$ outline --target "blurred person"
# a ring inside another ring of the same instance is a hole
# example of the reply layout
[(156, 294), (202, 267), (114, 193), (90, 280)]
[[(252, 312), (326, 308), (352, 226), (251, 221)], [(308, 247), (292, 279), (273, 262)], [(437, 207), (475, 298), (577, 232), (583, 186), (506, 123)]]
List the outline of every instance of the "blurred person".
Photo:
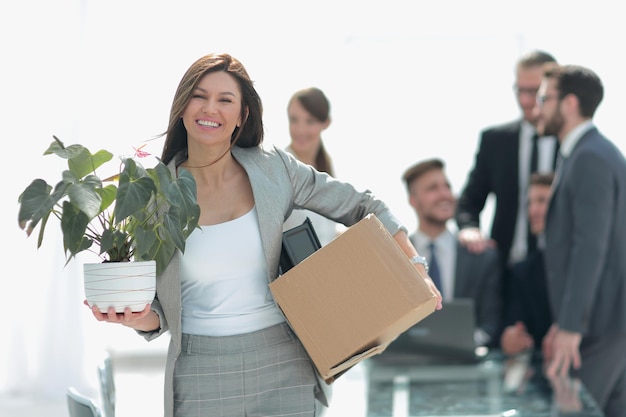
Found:
[(196, 60), (184, 74), (174, 96), (161, 160), (175, 173), (183, 169), (193, 173), (200, 209), (199, 228), (188, 237), (184, 253), (176, 252), (163, 273), (157, 275), (156, 299), (141, 312), (133, 313), (129, 309), (117, 315), (112, 307), (105, 315), (94, 307), (92, 312), (96, 319), (131, 327), (149, 341), (169, 332), (170, 340), (165, 370), (164, 417), (209, 416), (315, 416), (318, 401), (327, 404), (324, 386), (310, 358), (273, 299), (268, 283), (277, 278), (283, 224), (294, 206), (310, 209), (350, 227), (369, 213), (375, 214), (389, 231), (438, 299), (437, 309), (441, 308), (440, 294), (428, 276), (417, 252), (409, 240), (406, 229), (382, 202), (367, 191), (360, 191), (304, 164), (282, 149), (263, 149), (262, 103), (244, 66), (229, 54), (210, 54)]
[(584, 408), (581, 398), (581, 381), (578, 379), (558, 376), (554, 376), (547, 379), (552, 391), (552, 416), (566, 416), (573, 417), (578, 416), (583, 417), (588, 416), (589, 413), (581, 414)]
[[(536, 117), (533, 113), (536, 101), (536, 97), (542, 78), (542, 64), (557, 61), (550, 53), (534, 49), (522, 55), (515, 66), (516, 79), (514, 86), (515, 96), (521, 112), (520, 119), (487, 128), (481, 132), (479, 146), (475, 156), (474, 165), (469, 174), (460, 196), (455, 217), (459, 230), (459, 240), (474, 252), (479, 252), (489, 245), (497, 246), (505, 274), (509, 266), (523, 259), (529, 250), (535, 247), (535, 238), (528, 230), (526, 197), (529, 175), (533, 172), (554, 172), (558, 144), (555, 137), (536, 137)], [(480, 229), (480, 216), (488, 197), (492, 193), (495, 197), (495, 208), (491, 226), (491, 239), (485, 238)], [(507, 290), (505, 280), (503, 290)]]
[(497, 250), (493, 248), (487, 248), (480, 253), (473, 253), (459, 243), (456, 235), (446, 225), (454, 216), (456, 201), (451, 189), (449, 181), (444, 171), (444, 162), (439, 159), (429, 159), (417, 163), (406, 170), (402, 176), (407, 188), (409, 203), (417, 215), (418, 228), (409, 238), (418, 251), (428, 257), (430, 269), (429, 274), (442, 293), (444, 302), (457, 298), (470, 298), (474, 300), (476, 309), (477, 327), (475, 334), (475, 341), (478, 346), (494, 346), (498, 344), (501, 327), (501, 305), (500, 272)]
[[(292, 154), (299, 160), (313, 167), (320, 172), (325, 172), (334, 177), (334, 172), (332, 160), (325, 148), (321, 136), (322, 132), (328, 128), (331, 122), (330, 112), (331, 108), (329, 99), (320, 88), (310, 87), (295, 92), (289, 100), (287, 110), (289, 123), (290, 143), (285, 149)], [(340, 229), (337, 223), (327, 218), (309, 210), (295, 208), (284, 224), (284, 231), (302, 224), (308, 216), (322, 245), (326, 244), (336, 237)]]
[(546, 373), (548, 377), (578, 376), (608, 417), (625, 416), (626, 408), (626, 238), (626, 160), (617, 147), (598, 130), (592, 119), (604, 95), (603, 83), (596, 73), (585, 67), (574, 65), (561, 66), (553, 65), (546, 68), (537, 101), (538, 129), (543, 134), (557, 136), (560, 143), (560, 158), (555, 175), (545, 228), (545, 264), (550, 303), (554, 322), (544, 339), (543, 346)]
[(542, 341), (552, 323), (545, 276), (544, 255), (545, 240), (543, 235), (545, 227), (545, 218), (551, 193), (551, 186), (554, 174), (543, 174), (533, 173), (530, 178), (528, 194), (528, 214), (531, 233), (537, 237), (537, 250), (527, 254), (526, 258), (513, 266), (511, 270), (510, 294), (508, 300), (505, 317), (506, 326), (501, 337), (500, 346), (505, 354), (514, 355), (533, 348), (541, 349)]

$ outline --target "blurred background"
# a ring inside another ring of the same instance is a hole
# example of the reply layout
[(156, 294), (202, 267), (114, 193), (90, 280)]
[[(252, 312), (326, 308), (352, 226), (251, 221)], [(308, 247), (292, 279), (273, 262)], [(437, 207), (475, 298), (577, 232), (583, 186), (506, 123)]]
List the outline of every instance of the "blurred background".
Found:
[[(56, 182), (61, 163), (54, 158), (41, 156), (55, 134), (67, 145), (79, 142), (94, 151), (103, 148), (120, 155), (134, 153), (133, 147), (160, 155), (171, 103), (178, 82), (192, 61), (209, 52), (227, 52), (243, 61), (263, 100), (266, 133), (265, 146), (287, 146), (289, 139), (286, 106), (292, 92), (311, 85), (323, 89), (331, 102), (332, 123), (322, 136), (335, 164), (337, 177), (368, 189), (387, 202), (411, 231), (416, 227), (415, 217), (407, 202), (401, 175), (408, 166), (423, 158), (440, 157), (445, 161), (454, 192), (459, 192), (472, 165), (481, 128), (519, 117), (513, 89), (515, 60), (526, 50), (538, 48), (552, 53), (561, 63), (581, 64), (595, 70), (605, 83), (605, 98), (595, 118), (597, 126), (625, 152), (626, 148), (623, 108), (626, 85), (621, 48), (626, 36), (618, 3), (606, 1), (419, 1), (319, 0), (315, 2), (234, 0), (229, 1), (89, 0), (22, 1), (8, 0), (0, 5), (0, 41), (2, 56), (0, 84), (5, 153), (2, 173), (5, 204), (1, 207), (5, 271), (0, 279), (3, 342), (0, 346), (0, 397), (62, 398), (68, 385), (90, 385), (98, 356), (105, 348), (130, 349), (147, 344), (130, 330), (96, 322), (83, 302), (81, 257), (65, 266), (61, 238), (49, 234), (38, 251), (35, 236), (28, 238), (17, 226), (17, 195), (37, 176)], [(483, 215), (486, 234), (491, 212), (488, 208)]]

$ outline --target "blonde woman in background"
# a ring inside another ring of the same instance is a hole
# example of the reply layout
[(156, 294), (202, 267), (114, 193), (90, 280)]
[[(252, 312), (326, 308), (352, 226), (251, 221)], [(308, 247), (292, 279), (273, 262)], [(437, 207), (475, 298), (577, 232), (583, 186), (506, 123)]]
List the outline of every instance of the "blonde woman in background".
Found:
[[(310, 87), (298, 91), (293, 94), (289, 101), (287, 110), (289, 123), (289, 129), (291, 141), (285, 149), (299, 160), (313, 167), (320, 172), (325, 172), (334, 177), (334, 173), (332, 161), (322, 142), (321, 134), (331, 124), (330, 111), (330, 103), (323, 91), (315, 87)], [(329, 219), (311, 211), (302, 209), (295, 209), (283, 226), (285, 231), (301, 224), (309, 217), (322, 245), (326, 244), (336, 237), (340, 230), (340, 225)]]

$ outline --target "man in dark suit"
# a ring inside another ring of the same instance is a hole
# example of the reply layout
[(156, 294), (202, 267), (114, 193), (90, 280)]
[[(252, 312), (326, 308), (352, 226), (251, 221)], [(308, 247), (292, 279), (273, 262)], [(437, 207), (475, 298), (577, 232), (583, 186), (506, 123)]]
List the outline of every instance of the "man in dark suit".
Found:
[(535, 348), (539, 353), (541, 348), (543, 339), (552, 323), (552, 317), (549, 304), (545, 274), (544, 257), (545, 238), (544, 234), (546, 214), (550, 198), (553, 174), (543, 174), (533, 173), (530, 178), (528, 196), (528, 214), (530, 230), (533, 235), (537, 237), (537, 249), (529, 253), (526, 258), (513, 266), (511, 270), (510, 292), (505, 310), (505, 328), (501, 337), (500, 345), (504, 353), (510, 355), (518, 354), (528, 349)]
[(477, 325), (475, 340), (478, 345), (493, 346), (498, 344), (501, 327), (501, 302), (500, 271), (497, 251), (491, 247), (479, 254), (470, 253), (466, 247), (459, 244), (457, 238), (447, 227), (447, 222), (454, 217), (456, 201), (444, 172), (444, 163), (437, 158), (418, 163), (407, 170), (402, 177), (408, 190), (409, 203), (415, 210), (418, 220), (418, 230), (409, 237), (420, 253), (427, 256), (430, 266), (429, 274), (438, 286), (443, 295), (444, 303), (454, 298), (471, 298), (475, 301)]
[(546, 238), (545, 261), (550, 300), (554, 323), (544, 341), (544, 357), (547, 362), (546, 375), (553, 378), (571, 373), (579, 377), (608, 417), (624, 416), (626, 407), (626, 160), (616, 146), (599, 132), (591, 120), (603, 97), (603, 85), (598, 76), (587, 68), (572, 65), (560, 66), (555, 65), (545, 70), (537, 101), (538, 129), (545, 134), (554, 134), (559, 138), (561, 160), (557, 169), (546, 221)]
[[(532, 51), (519, 58), (516, 67), (516, 79), (514, 87), (517, 101), (522, 113), (521, 119), (504, 124), (488, 128), (481, 132), (480, 144), (475, 157), (475, 162), (460, 196), (455, 218), (459, 229), (459, 238), (472, 252), (479, 252), (488, 244), (496, 245), (501, 256), (503, 269), (524, 258), (529, 248), (533, 248), (535, 243), (534, 236), (528, 232), (526, 216), (526, 202), (528, 178), (531, 172), (554, 172), (557, 143), (555, 137), (540, 137), (535, 140), (536, 129), (533, 111), (536, 101), (536, 95), (542, 79), (542, 65), (547, 62), (555, 62), (554, 56), (542, 51)], [(491, 227), (491, 240), (486, 239), (480, 231), (480, 215), (490, 194), (494, 195), (496, 200), (494, 216)]]

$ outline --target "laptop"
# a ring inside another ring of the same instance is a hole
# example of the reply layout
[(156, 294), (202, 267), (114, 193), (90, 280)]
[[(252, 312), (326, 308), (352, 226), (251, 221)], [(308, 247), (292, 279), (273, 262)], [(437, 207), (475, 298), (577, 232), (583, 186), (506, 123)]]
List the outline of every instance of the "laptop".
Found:
[(282, 243), (282, 248), (280, 260), (280, 273), (283, 274), (305, 259), (316, 251), (321, 248), (321, 244), (312, 224), (311, 220), (307, 217), (302, 224), (293, 228), (283, 232)]
[(401, 334), (379, 355), (380, 359), (387, 360), (410, 358), (428, 363), (478, 363), (486, 354), (486, 348), (477, 348), (474, 339), (474, 334), (476, 327), (476, 321), (474, 303), (473, 299), (465, 298), (460, 298), (444, 303), (442, 309), (434, 312)]

